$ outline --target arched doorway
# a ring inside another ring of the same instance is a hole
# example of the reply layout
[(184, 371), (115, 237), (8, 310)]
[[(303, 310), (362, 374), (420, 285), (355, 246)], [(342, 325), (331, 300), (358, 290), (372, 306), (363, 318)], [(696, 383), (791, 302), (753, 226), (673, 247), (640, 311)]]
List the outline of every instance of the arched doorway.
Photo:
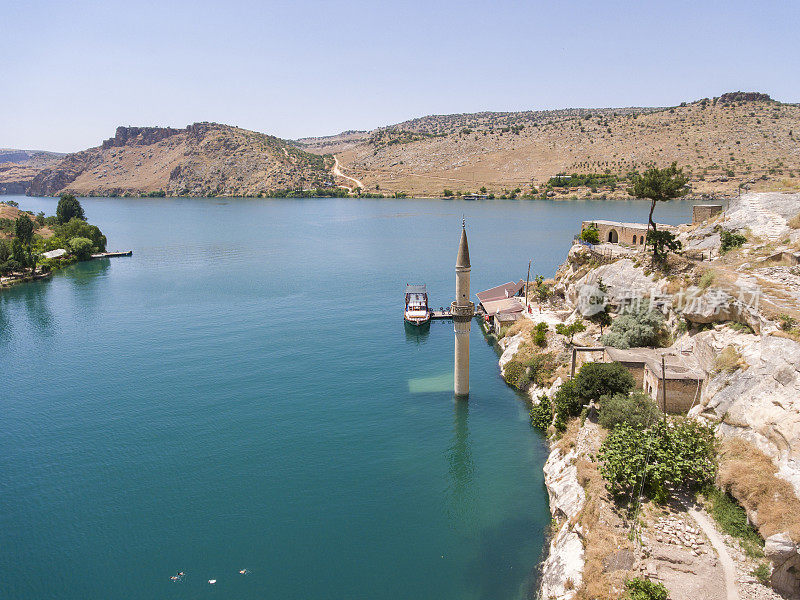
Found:
[(618, 234), (615, 229), (611, 229), (608, 234), (608, 242), (613, 243), (618, 243), (619, 239)]
[(644, 244), (645, 240), (644, 236), (640, 236), (640, 244)]

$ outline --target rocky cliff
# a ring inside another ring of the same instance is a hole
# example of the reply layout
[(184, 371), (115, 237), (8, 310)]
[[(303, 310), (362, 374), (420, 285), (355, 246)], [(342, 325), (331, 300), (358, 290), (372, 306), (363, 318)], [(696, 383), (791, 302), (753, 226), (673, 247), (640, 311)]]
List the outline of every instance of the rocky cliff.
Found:
[[(602, 282), (611, 305), (619, 306), (632, 297), (651, 298), (665, 313), (673, 353), (690, 356), (705, 374), (705, 382), (689, 416), (713, 423), (723, 448), (718, 483), (745, 507), (750, 521), (766, 541), (764, 552), (772, 564), (772, 586), (787, 598), (800, 598), (800, 437), (800, 315), (797, 311), (800, 298), (800, 266), (793, 262), (800, 245), (800, 194), (747, 194), (733, 202), (726, 213), (705, 224), (680, 226), (677, 231), (686, 248), (705, 243), (705, 260), (672, 256), (667, 273), (653, 268), (640, 249), (617, 246), (593, 250), (575, 245), (554, 279), (555, 303), (574, 311), (568, 322), (579, 312), (588, 288), (593, 294)], [(593, 565), (592, 541), (587, 539), (586, 508), (588, 493), (580, 489), (591, 477), (579, 472), (581, 459), (590, 457), (580, 446), (582, 429), (572, 446), (555, 445), (544, 469), (555, 525), (549, 555), (542, 567), (542, 597), (569, 600), (578, 592), (583, 599), (595, 573), (605, 573), (608, 565)], [(721, 577), (712, 559), (701, 558), (702, 548), (690, 547), (692, 555), (679, 559), (664, 548), (658, 534), (655, 540), (644, 541), (630, 564), (639, 566), (676, 589), (697, 584), (701, 590), (703, 573)], [(773, 598), (748, 575), (752, 568), (734, 540), (725, 546), (743, 575), (736, 583), (741, 598)], [(517, 332), (502, 341), (501, 373), (519, 351), (528, 335)], [(746, 236), (742, 245), (723, 252), (720, 232), (740, 232)], [(579, 345), (599, 345), (599, 332), (591, 328), (575, 341)], [(723, 548), (723, 544), (709, 533), (714, 549)], [(667, 562), (656, 568), (649, 565), (660, 556)], [(547, 320), (533, 311), (532, 320)], [(551, 398), (558, 381), (546, 392)], [(533, 402), (542, 390), (534, 387)], [(698, 523), (704, 518), (689, 511)]]
[(279, 138), (230, 126), (211, 123), (196, 123), (184, 129), (149, 127), (119, 127), (114, 137), (104, 141), (100, 146), (66, 156), (59, 164), (38, 173), (28, 189), (31, 195), (52, 195), (68, 191), (77, 195), (120, 195), (157, 194), (191, 196), (254, 196), (282, 189), (303, 189), (332, 186), (332, 178), (329, 172), (330, 162), (326, 157), (307, 153)]

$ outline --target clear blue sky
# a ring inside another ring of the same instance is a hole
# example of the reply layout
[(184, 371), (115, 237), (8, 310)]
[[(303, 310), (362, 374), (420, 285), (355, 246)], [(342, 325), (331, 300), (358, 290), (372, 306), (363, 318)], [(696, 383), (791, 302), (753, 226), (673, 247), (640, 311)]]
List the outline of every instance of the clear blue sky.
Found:
[(178, 127), (205, 120), (231, 124), (288, 138), (336, 133), (348, 129), (369, 129), (421, 115), (478, 111), (673, 104), (736, 90), (763, 91), (784, 102), (800, 102), (800, 2), (794, 0), (667, 1), (531, 0), (526, 2), (461, 0), (392, 2), (370, 1), (161, 1), (156, 2), (0, 0), (0, 147), (74, 151), (98, 144), (113, 135), (116, 125), (169, 125)]

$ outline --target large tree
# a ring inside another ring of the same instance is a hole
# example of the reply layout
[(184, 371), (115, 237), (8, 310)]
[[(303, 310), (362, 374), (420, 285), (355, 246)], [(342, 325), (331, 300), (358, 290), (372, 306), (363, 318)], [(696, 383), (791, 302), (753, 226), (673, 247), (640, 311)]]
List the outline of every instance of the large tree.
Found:
[(651, 206), (648, 219), (648, 227), (657, 230), (656, 224), (653, 219), (653, 213), (657, 202), (671, 200), (685, 195), (688, 191), (687, 187), (688, 177), (684, 175), (683, 170), (677, 167), (677, 163), (673, 162), (668, 168), (660, 169), (654, 167), (649, 169), (642, 174), (635, 174), (632, 180), (632, 186), (627, 190), (629, 194), (637, 198), (646, 198), (651, 200)]
[(680, 242), (676, 241), (670, 232), (658, 232), (653, 216), (654, 210), (657, 202), (670, 200), (683, 196), (689, 191), (687, 186), (688, 178), (674, 161), (669, 167), (662, 169), (653, 167), (641, 174), (636, 173), (632, 179), (632, 186), (627, 190), (629, 194), (637, 198), (646, 198), (652, 200), (648, 219), (647, 244), (653, 247), (653, 262), (664, 262), (670, 250), (680, 249)]
[(63, 194), (58, 202), (56, 214), (58, 222), (62, 224), (68, 223), (71, 219), (76, 218), (85, 221), (85, 213), (79, 201), (71, 194)]
[(16, 236), (25, 247), (30, 247), (33, 238), (34, 228), (33, 223), (27, 215), (20, 215), (16, 220), (14, 230), (15, 238)]

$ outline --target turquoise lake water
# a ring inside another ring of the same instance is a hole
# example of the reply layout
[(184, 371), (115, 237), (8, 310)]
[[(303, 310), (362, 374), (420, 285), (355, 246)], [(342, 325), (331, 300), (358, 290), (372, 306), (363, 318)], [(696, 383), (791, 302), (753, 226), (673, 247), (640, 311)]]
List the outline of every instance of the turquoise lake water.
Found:
[[(451, 323), (433, 322), (427, 335), (408, 334), (401, 320), (405, 282), (427, 283), (433, 306), (448, 305), (454, 294), (454, 266), (462, 215), (466, 216), (472, 263), (472, 292), (524, 276), (530, 257), (537, 273), (554, 274), (583, 218), (646, 220), (647, 202), (543, 201), (148, 199), (84, 199), (87, 217), (108, 235), (110, 249), (134, 249), (134, 256), (78, 264), (45, 281), (0, 292), (0, 597), (11, 599), (273, 599), (519, 599), (530, 595), (550, 518), (541, 470), (547, 451), (542, 439), (528, 424), (526, 404), (499, 377), (496, 353), (472, 324), (470, 400), (455, 402), (452, 393), (453, 332)], [(691, 202), (673, 202), (657, 207), (659, 222), (677, 223), (691, 218)], [(15, 197), (23, 209), (55, 213), (56, 199)], [(187, 574), (180, 583), (169, 581), (180, 570)]]

